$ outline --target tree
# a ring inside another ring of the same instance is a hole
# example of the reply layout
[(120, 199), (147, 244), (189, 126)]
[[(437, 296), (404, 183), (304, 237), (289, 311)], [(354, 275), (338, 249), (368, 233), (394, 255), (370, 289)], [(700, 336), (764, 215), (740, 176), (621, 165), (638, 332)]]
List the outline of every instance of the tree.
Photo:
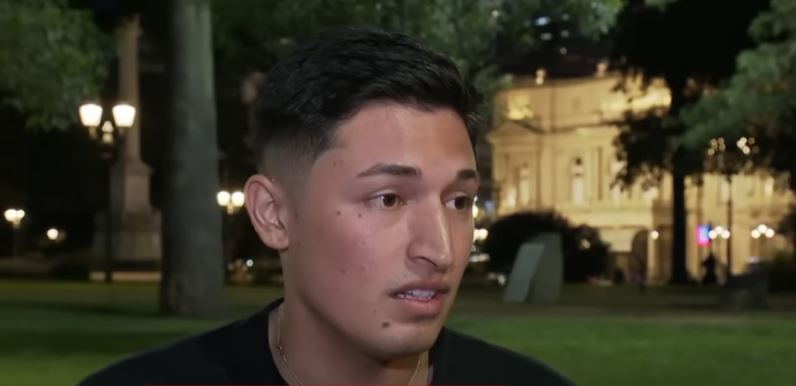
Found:
[(665, 157), (657, 152), (649, 152), (647, 147), (633, 145), (651, 143), (643, 137), (649, 134), (660, 135), (660, 132), (644, 130), (655, 117), (649, 116), (628, 121), (624, 136), (618, 142), (619, 150), (628, 162), (624, 174), (627, 183), (649, 170), (669, 170), (672, 175), (672, 214), (673, 218), (672, 283), (685, 283), (689, 281), (686, 266), (686, 231), (685, 180), (690, 171), (698, 170), (701, 162), (701, 149), (696, 152), (679, 144), (676, 139), (685, 132), (686, 127), (679, 117), (682, 108), (697, 99), (700, 94), (732, 74), (736, 55), (752, 43), (745, 32), (752, 18), (768, 5), (766, 0), (731, 2), (716, 0), (690, 0), (646, 2), (642, 0), (632, 0), (623, 10), (618, 18), (613, 57), (615, 66), (622, 70), (626, 84), (641, 78), (645, 86), (657, 79), (663, 79), (671, 93), (671, 102), (668, 110), (659, 116), (661, 129), (665, 134), (666, 141), (659, 142), (665, 147)]
[(498, 1), (492, 0), (349, 0), (339, 1), (311, 0), (277, 0), (266, 2), (247, 0), (216, 0), (213, 4), (215, 14), (216, 44), (222, 59), (244, 57), (250, 60), (236, 61), (238, 67), (247, 65), (249, 70), (264, 70), (253, 66), (260, 64), (266, 64), (325, 29), (342, 26), (373, 26), (406, 33), (415, 37), (450, 56), (458, 64), (464, 75), (473, 80), (485, 91), (492, 90), (499, 75), (496, 68), (498, 39), (502, 42), (505, 51), (519, 51), (526, 50), (539, 42), (531, 23), (537, 16), (567, 13), (585, 36), (596, 36), (610, 28), (622, 4), (622, 0), (569, 0), (565, 1), (539, 0)]
[(170, 0), (169, 5), (170, 44), (169, 73), (171, 92), (171, 132), (165, 161), (166, 172), (163, 214), (163, 281), (161, 285), (161, 308), (164, 312), (190, 316), (208, 316), (219, 312), (222, 303), (223, 275), (221, 217), (214, 199), (218, 187), (215, 102), (210, 7), (208, 2), (199, 0)]
[(784, 172), (791, 176), (789, 182), (791, 190), (796, 190), (796, 160), (793, 156), (793, 149), (796, 144), (796, 132), (792, 129), (796, 118), (796, 48), (796, 2), (783, 0), (773, 0), (771, 9), (755, 18), (749, 30), (756, 43), (755, 47), (743, 51), (737, 58), (737, 70), (729, 80), (716, 90), (706, 94), (696, 103), (681, 114), (683, 119), (690, 127), (681, 140), (685, 147), (700, 148), (713, 137), (737, 138), (746, 135), (754, 138), (761, 150), (751, 158), (758, 168), (766, 168), (776, 172)]
[[(328, 28), (344, 26), (372, 26), (407, 33), (452, 57), (465, 75), (476, 83), (489, 101), (493, 92), (508, 83), (508, 77), (497, 67), (501, 57), (507, 55), (518, 55), (537, 45), (539, 38), (532, 22), (540, 16), (566, 14), (585, 36), (595, 37), (609, 29), (622, 5), (622, 0), (517, 0), (513, 1), (493, 0), (345, 0), (337, 1), (315, 0), (273, 0), (269, 1), (237, 0), (217, 0), (213, 2), (219, 115), (229, 137), (220, 139), (227, 155), (241, 154), (244, 148), (237, 139), (246, 131), (245, 110), (240, 101), (240, 83), (255, 73), (264, 74), (276, 60), (297, 46)], [(479, 164), (488, 165), (488, 151), (479, 151)], [(480, 148), (487, 146), (482, 131)], [(491, 109), (485, 105), (484, 116), (489, 117)]]
[(95, 98), (106, 75), (106, 54), (107, 40), (94, 23), (90, 12), (69, 8), (65, 0), (0, 0), (0, 25), (4, 26), (0, 37), (0, 102), (12, 106), (26, 115), (27, 125), (31, 127), (66, 129), (75, 119), (75, 108), (87, 98)]

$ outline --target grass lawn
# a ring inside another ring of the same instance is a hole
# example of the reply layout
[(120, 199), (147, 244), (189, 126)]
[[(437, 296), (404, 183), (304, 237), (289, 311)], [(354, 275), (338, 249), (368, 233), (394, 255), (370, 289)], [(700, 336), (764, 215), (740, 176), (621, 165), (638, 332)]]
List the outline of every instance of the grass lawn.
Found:
[[(606, 288), (567, 286), (560, 304), (554, 306), (502, 305), (497, 290), (467, 287), (462, 290), (448, 325), (452, 327), (539, 358), (567, 374), (581, 386), (730, 386), (739, 385), (796, 386), (796, 294), (774, 298), (772, 310), (761, 312), (731, 312), (714, 309), (716, 294), (704, 289), (658, 288), (643, 294), (626, 287)], [(252, 312), (280, 294), (273, 288), (231, 288), (227, 289), (228, 317), (216, 320), (192, 320), (158, 317), (155, 313), (157, 289), (154, 285), (115, 285), (14, 281), (0, 281), (0, 385), (19, 386), (46, 385), (72, 385), (89, 372), (133, 352), (210, 328)]]

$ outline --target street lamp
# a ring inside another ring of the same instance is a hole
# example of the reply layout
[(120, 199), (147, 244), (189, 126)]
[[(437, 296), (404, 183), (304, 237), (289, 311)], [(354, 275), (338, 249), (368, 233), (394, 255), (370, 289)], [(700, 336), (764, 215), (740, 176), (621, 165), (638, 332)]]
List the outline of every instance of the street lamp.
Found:
[(136, 116), (136, 107), (123, 102), (115, 105), (111, 108), (111, 120), (103, 120), (103, 107), (95, 103), (85, 103), (79, 107), (78, 111), (81, 122), (88, 130), (91, 138), (99, 142), (102, 157), (106, 162), (106, 167), (108, 179), (107, 194), (107, 209), (105, 225), (105, 246), (104, 279), (106, 283), (112, 283), (112, 263), (113, 259), (112, 236), (112, 211), (111, 174), (113, 163), (117, 156), (124, 137), (124, 131), (134, 125)]
[(231, 215), (238, 212), (244, 205), (245, 201), (245, 197), (244, 193), (238, 190), (230, 193), (229, 191), (224, 190), (217, 192), (217, 202), (219, 206), (226, 209), (226, 213)]
[(484, 228), (479, 228), (474, 230), (473, 235), (473, 242), (476, 243), (484, 241), (488, 236), (488, 230)]
[[(754, 137), (741, 136), (735, 143), (735, 151), (729, 152), (725, 138), (714, 138), (710, 140), (707, 152), (708, 159), (714, 162), (713, 169), (724, 175), (727, 186), (727, 193), (726, 214), (728, 228), (725, 233), (720, 231), (719, 236), (726, 240), (730, 238), (730, 232), (733, 226), (733, 206), (732, 179), (733, 175), (749, 168), (751, 162), (749, 157), (754, 153), (758, 152), (759, 148), (755, 145), (756, 141)], [(733, 257), (732, 250), (732, 243), (727, 241), (727, 273), (728, 277), (732, 276)]]
[(115, 104), (111, 109), (112, 120), (107, 120), (103, 122), (103, 107), (95, 103), (87, 103), (80, 106), (78, 110), (81, 123), (88, 128), (91, 137), (106, 146), (106, 151), (102, 154), (108, 159), (112, 159), (115, 157), (118, 144), (123, 137), (125, 129), (131, 128), (135, 124), (136, 110), (135, 106), (124, 103)]
[(54, 242), (58, 239), (60, 235), (60, 231), (55, 228), (51, 228), (47, 230), (46, 235), (49, 240)]
[[(217, 203), (221, 208), (225, 209), (227, 215), (231, 216), (238, 212), (245, 205), (245, 196), (242, 191), (238, 190), (231, 192), (225, 190), (221, 190), (216, 194)], [(230, 261), (233, 247), (231, 242), (227, 241), (232, 237), (232, 224), (225, 215), (222, 220), (222, 241), (224, 245), (223, 249), (224, 261)]]
[(56, 244), (64, 240), (66, 236), (66, 234), (64, 231), (57, 228), (49, 228), (45, 233), (46, 236), (48, 240), (54, 244)]
[(5, 220), (11, 224), (12, 228), (12, 258), (17, 256), (17, 252), (18, 244), (17, 240), (18, 236), (17, 234), (21, 226), (22, 221), (25, 216), (25, 211), (21, 209), (9, 208), (4, 213)]
[(776, 235), (776, 231), (765, 224), (761, 224), (754, 228), (750, 232), (750, 236), (755, 240), (759, 240), (758, 243), (759, 255), (762, 256), (765, 251), (765, 243), (767, 239), (772, 239)]
[[(730, 248), (731, 242), (728, 240), (733, 236), (729, 229), (722, 227), (724, 226), (719, 225), (711, 229), (708, 233), (708, 237), (711, 241), (711, 251), (713, 242), (717, 240), (725, 240), (727, 247), (727, 260), (728, 268), (727, 266), (728, 275), (731, 275), (729, 264), (731, 263), (730, 252), (731, 246)], [(720, 255), (721, 250), (717, 251)]]

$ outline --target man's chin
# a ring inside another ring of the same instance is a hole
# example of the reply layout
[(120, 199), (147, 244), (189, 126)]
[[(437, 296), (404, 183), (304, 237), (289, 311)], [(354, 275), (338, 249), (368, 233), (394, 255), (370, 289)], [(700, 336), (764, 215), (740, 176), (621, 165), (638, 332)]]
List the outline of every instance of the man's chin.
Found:
[[(377, 356), (386, 360), (390, 360), (418, 355), (429, 350), (435, 343), (440, 331), (441, 326), (433, 325), (426, 325), (421, 327), (417, 326), (408, 327), (402, 326), (400, 327), (396, 326), (393, 331), (386, 331), (380, 342), (374, 350), (378, 352)], [(404, 329), (406, 331), (398, 331)]]

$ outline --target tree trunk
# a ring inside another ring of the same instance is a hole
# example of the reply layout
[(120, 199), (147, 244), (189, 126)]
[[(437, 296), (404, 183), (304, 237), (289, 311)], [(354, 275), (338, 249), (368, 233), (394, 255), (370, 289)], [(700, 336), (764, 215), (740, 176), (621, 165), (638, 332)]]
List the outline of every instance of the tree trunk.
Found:
[[(685, 284), (689, 282), (689, 277), (686, 264), (687, 258), (687, 215), (685, 178), (687, 173), (687, 155), (682, 147), (678, 147), (672, 154), (672, 220), (673, 226), (671, 260), (672, 275), (670, 280), (671, 284)], [(671, 93), (671, 102), (668, 115), (676, 118), (685, 102), (685, 96), (686, 76), (673, 76), (667, 77), (666, 81)], [(682, 124), (678, 124), (678, 130), (671, 134), (677, 135), (682, 134), (683, 130)]]
[(171, 0), (169, 6), (169, 50), (170, 108), (171, 130), (164, 160), (165, 166), (163, 221), (163, 280), (161, 284), (161, 312), (196, 317), (213, 316), (221, 311), (223, 284), (221, 212), (214, 199), (219, 186), (215, 103), (214, 94), (211, 18), (208, 0)]
[(683, 163), (685, 157), (682, 150), (678, 149), (673, 153), (672, 168), (672, 214), (673, 218), (672, 259), (672, 269), (671, 284), (685, 284), (689, 282), (689, 278), (686, 265), (687, 253), (687, 211), (685, 195), (685, 176)]

